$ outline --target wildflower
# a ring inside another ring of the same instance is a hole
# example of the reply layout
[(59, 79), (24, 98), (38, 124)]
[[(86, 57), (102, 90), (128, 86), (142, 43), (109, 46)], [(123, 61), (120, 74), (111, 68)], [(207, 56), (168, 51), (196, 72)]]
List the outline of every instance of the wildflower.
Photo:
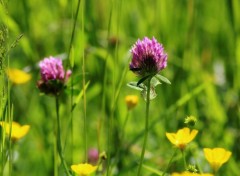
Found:
[(81, 176), (85, 176), (89, 175), (94, 172), (96, 171), (97, 167), (98, 166), (94, 166), (90, 164), (86, 163), (84, 164), (73, 165), (72, 164), (71, 169), (79, 175)]
[(192, 130), (190, 133), (190, 129), (186, 127), (185, 128), (178, 130), (177, 133), (166, 133), (166, 135), (170, 142), (180, 149), (183, 150), (185, 149), (186, 145), (192, 141), (194, 139), (198, 132), (197, 130)]
[(31, 79), (31, 75), (21, 70), (12, 68), (9, 68), (7, 71), (7, 73), (9, 80), (15, 84), (23, 84), (27, 82)]
[(212, 168), (215, 171), (213, 172), (217, 172), (217, 171), (222, 165), (222, 164), (226, 163), (229, 159), (232, 153), (231, 152), (226, 150), (222, 148), (212, 148), (214, 149), (207, 148), (202, 149), (204, 150), (204, 154), (207, 160), (210, 164)]
[(97, 164), (99, 157), (99, 153), (97, 149), (93, 148), (91, 149), (89, 149), (88, 152), (88, 162), (92, 164)]
[(214, 176), (212, 174), (206, 173), (201, 174), (199, 173), (195, 173), (187, 172), (188, 171), (181, 173), (172, 173), (171, 176)]
[(138, 101), (138, 96), (134, 95), (129, 95), (125, 97), (125, 101), (128, 109), (129, 110), (133, 109), (138, 103), (139, 99)]
[(132, 56), (132, 60), (130, 64), (130, 70), (142, 77), (150, 75), (155, 75), (158, 73), (167, 66), (167, 55), (164, 51), (162, 44), (158, 43), (158, 42), (153, 36), (152, 40), (146, 37), (145, 36), (143, 40), (142, 41), (138, 39), (138, 40), (133, 46), (131, 50)]
[(14, 141), (20, 139), (25, 136), (28, 132), (30, 128), (30, 126), (28, 125), (24, 125), (22, 126), (16, 122), (12, 122), (11, 125), (9, 123), (3, 122), (1, 120), (0, 125), (4, 130), (7, 135), (11, 135), (11, 137)]
[(71, 71), (69, 70), (65, 72), (65, 71), (62, 65), (62, 60), (57, 58), (52, 57), (50, 56), (49, 58), (45, 58), (44, 60), (40, 62), (39, 67), (40, 65), (41, 78), (42, 79), (38, 81), (37, 85), (41, 92), (48, 94), (51, 94), (56, 95), (63, 89), (66, 82), (69, 78), (71, 74)]
[(192, 127), (195, 126), (196, 122), (197, 122), (197, 118), (194, 116), (188, 116), (187, 118), (186, 116), (184, 123)]

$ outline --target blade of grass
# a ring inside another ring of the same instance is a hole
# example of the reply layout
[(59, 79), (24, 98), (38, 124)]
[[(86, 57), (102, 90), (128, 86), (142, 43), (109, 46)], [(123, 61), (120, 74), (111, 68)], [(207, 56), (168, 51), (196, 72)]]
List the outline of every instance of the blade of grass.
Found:
[[(88, 148), (87, 139), (87, 121), (86, 114), (87, 108), (86, 97), (86, 93), (85, 84), (86, 86), (85, 79), (85, 61), (84, 46), (83, 44), (82, 51), (82, 77), (83, 81), (82, 79), (83, 93), (83, 105), (84, 127), (84, 148), (85, 146), (84, 152), (85, 162), (87, 162), (87, 146)], [(85, 9), (85, 1), (83, 0), (82, 5), (81, 15), (82, 17), (81, 22), (82, 20), (82, 33), (83, 39), (85, 34), (84, 27), (84, 21), (85, 15), (84, 17)]]

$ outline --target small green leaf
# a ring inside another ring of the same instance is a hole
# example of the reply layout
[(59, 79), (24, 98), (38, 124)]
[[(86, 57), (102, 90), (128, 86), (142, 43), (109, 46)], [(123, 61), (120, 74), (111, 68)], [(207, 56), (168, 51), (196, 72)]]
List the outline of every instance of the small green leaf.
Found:
[(151, 167), (144, 164), (142, 165), (143, 167), (144, 168), (149, 171), (157, 175), (162, 176), (163, 172)]
[[(151, 87), (150, 90), (150, 98), (149, 96), (150, 100), (151, 100), (155, 99), (157, 95), (157, 94), (154, 87)], [(147, 101), (147, 88), (146, 88), (142, 90), (141, 93), (141, 94), (145, 101)]]
[(159, 74), (155, 75), (155, 79), (156, 77), (161, 83), (161, 81), (167, 83), (167, 84), (171, 84), (171, 82), (165, 77)]
[(161, 83), (157, 78), (153, 77), (152, 77), (151, 81), (151, 85), (152, 87), (156, 87), (156, 86), (161, 84)]
[(145, 85), (143, 84), (138, 85), (138, 82), (129, 82), (127, 85), (127, 86), (136, 90), (143, 91), (145, 87)]

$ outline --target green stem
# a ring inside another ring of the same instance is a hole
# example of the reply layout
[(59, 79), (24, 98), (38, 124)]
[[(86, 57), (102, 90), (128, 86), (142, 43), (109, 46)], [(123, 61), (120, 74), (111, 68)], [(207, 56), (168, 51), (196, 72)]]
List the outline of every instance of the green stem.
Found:
[(123, 143), (124, 138), (125, 130), (127, 122), (129, 118), (129, 110), (128, 110), (124, 121), (122, 129), (121, 136), (120, 138)]
[(58, 176), (58, 154), (57, 150), (58, 152), (57, 147), (57, 138), (55, 133), (55, 139), (53, 144), (53, 148), (54, 156), (53, 155), (54, 159), (54, 176)]
[(61, 134), (60, 125), (59, 109), (59, 99), (57, 95), (56, 98), (56, 108), (57, 124), (57, 147), (58, 151), (61, 161), (62, 165), (63, 164), (65, 171), (67, 175), (67, 176), (71, 176), (70, 171), (69, 173), (68, 167), (64, 159), (63, 152), (61, 144), (61, 137), (60, 132)]
[(187, 165), (185, 155), (184, 148), (183, 150), (181, 150), (184, 164), (185, 171), (187, 169)]
[(163, 176), (165, 175), (170, 166), (175, 155), (177, 151), (177, 148), (176, 148), (170, 160), (169, 161), (168, 165), (167, 166), (162, 175)]
[(145, 151), (147, 140), (149, 128), (148, 122), (149, 124), (149, 115), (150, 99), (150, 88), (151, 90), (150, 84), (151, 78), (152, 77), (148, 78), (147, 83), (147, 91), (146, 106), (146, 112), (145, 116), (146, 114), (145, 123), (145, 128), (144, 139), (141, 155), (140, 161), (138, 169), (137, 176), (140, 176), (141, 174), (141, 170), (142, 166), (145, 153)]

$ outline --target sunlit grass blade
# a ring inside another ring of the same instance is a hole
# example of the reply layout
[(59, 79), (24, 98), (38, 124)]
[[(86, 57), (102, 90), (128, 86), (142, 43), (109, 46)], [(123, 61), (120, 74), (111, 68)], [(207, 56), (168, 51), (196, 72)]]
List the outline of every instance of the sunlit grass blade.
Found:
[(80, 101), (83, 96), (84, 91), (86, 91), (90, 83), (90, 81), (88, 81), (84, 87), (85, 90), (81, 90), (77, 96), (72, 106), (71, 111), (75, 111), (74, 110), (76, 106)]
[(163, 172), (156, 169), (152, 167), (145, 164), (142, 165), (144, 169), (148, 170), (150, 172), (159, 176), (162, 176)]

